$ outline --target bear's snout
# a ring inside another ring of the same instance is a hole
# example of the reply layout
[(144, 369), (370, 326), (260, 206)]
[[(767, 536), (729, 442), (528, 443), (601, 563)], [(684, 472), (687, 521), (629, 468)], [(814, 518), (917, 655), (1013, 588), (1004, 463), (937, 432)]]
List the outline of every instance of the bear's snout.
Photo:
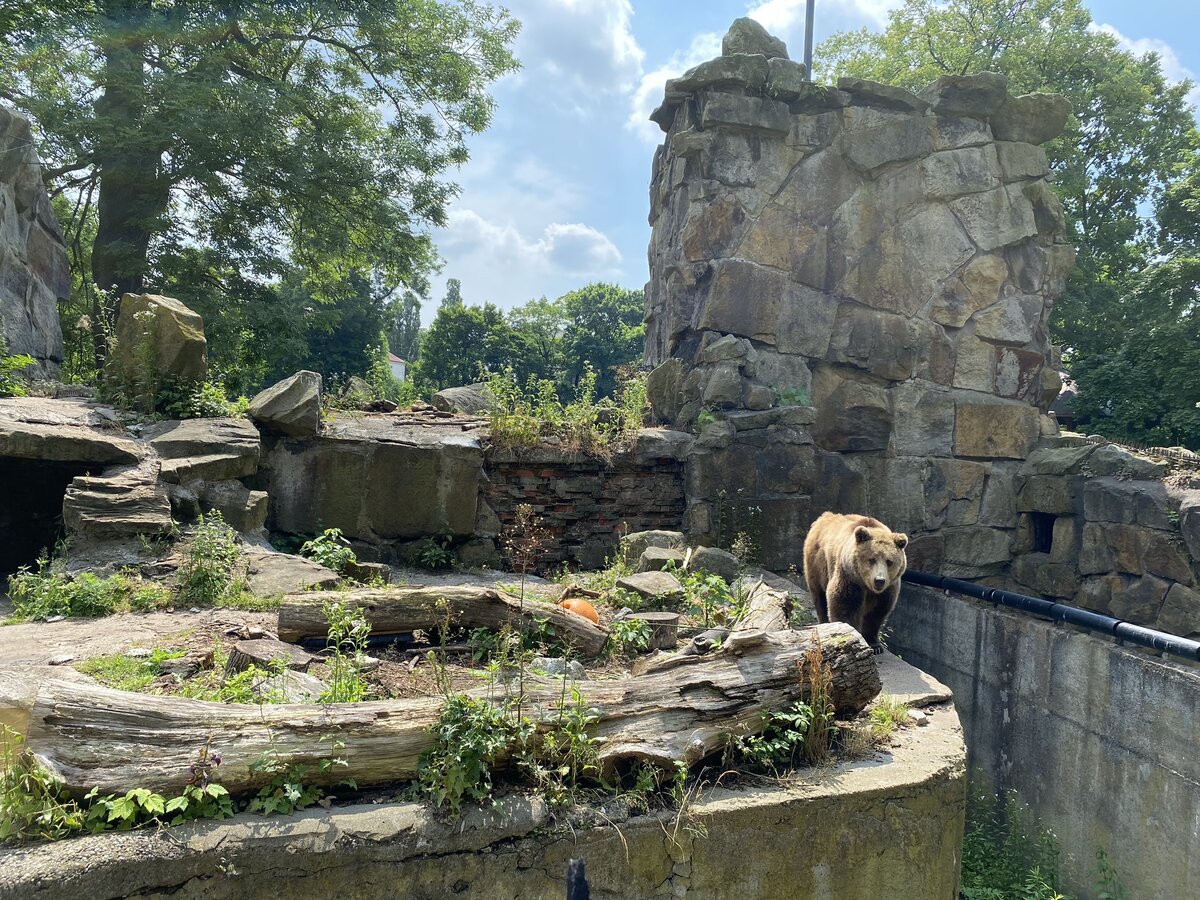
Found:
[(880, 592), (886, 587), (887, 583), (886, 578), (876, 576), (874, 580), (874, 586), (876, 592)]

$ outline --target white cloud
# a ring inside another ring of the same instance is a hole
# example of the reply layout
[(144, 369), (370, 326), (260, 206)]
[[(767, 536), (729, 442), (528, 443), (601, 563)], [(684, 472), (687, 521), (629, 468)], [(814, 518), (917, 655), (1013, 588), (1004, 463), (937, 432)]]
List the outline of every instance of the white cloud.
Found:
[(701, 33), (694, 36), (687, 50), (673, 55), (666, 63), (643, 75), (631, 96), (631, 111), (625, 125), (648, 144), (659, 144), (662, 139), (662, 132), (658, 125), (648, 120), (649, 116), (662, 100), (666, 81), (682, 74), (693, 66), (720, 55), (721, 35), (713, 33)]
[(573, 94), (576, 100), (608, 93), (623, 93), (632, 88), (641, 73), (644, 53), (631, 32), (630, 21), (633, 11), (629, 0), (514, 0), (509, 5), (512, 12), (523, 24), (515, 48), (526, 74), (556, 92)]
[[(766, 0), (751, 6), (747, 15), (762, 24), (769, 32), (789, 42), (789, 55), (794, 59), (801, 59), (803, 54), (803, 36), (806, 0)], [(846, 19), (858, 20), (869, 28), (881, 28), (887, 24), (889, 11), (901, 5), (901, 0), (817, 0), (815, 22), (821, 23), (823, 13), (836, 16), (839, 20)]]
[(498, 224), (469, 209), (450, 211), (446, 228), (438, 243), (444, 252), (458, 249), (471, 256), (480, 257), (501, 270), (508, 270), (515, 266), (588, 277), (611, 275), (618, 271), (621, 263), (621, 254), (613, 242), (602, 232), (581, 223), (550, 223), (536, 240), (527, 239), (512, 222)]
[[(1188, 79), (1196, 81), (1196, 75), (1182, 63), (1174, 49), (1166, 41), (1156, 38), (1145, 38), (1131, 39), (1111, 25), (1094, 23), (1089, 27), (1094, 31), (1107, 34), (1115, 38), (1121, 48), (1139, 56), (1152, 52), (1158, 54), (1164, 76), (1171, 82), (1178, 82)], [(1200, 86), (1194, 86), (1188, 96), (1189, 102), (1200, 111)]]

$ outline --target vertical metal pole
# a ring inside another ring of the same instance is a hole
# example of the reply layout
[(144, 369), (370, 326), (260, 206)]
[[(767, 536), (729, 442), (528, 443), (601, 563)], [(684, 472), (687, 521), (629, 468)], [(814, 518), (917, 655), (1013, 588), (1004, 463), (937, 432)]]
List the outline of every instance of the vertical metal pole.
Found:
[(808, 81), (813, 81), (812, 66), (812, 56), (815, 0), (807, 0), (806, 7), (805, 39), (804, 54), (804, 62), (806, 73), (806, 77)]

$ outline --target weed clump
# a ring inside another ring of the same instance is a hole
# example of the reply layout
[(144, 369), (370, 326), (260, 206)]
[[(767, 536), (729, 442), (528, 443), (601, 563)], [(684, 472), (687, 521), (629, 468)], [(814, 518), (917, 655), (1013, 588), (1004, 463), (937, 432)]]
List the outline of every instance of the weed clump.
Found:
[(163, 608), (170, 606), (171, 594), (165, 587), (130, 575), (120, 573), (105, 577), (88, 572), (69, 575), (55, 570), (48, 560), (43, 557), (34, 571), (24, 567), (9, 578), (9, 596), (13, 606), (11, 621), (42, 621), (55, 617), (98, 617), (124, 612), (137, 612)]
[(214, 510), (200, 517), (191, 536), (184, 545), (182, 562), (177, 572), (176, 591), (181, 603), (199, 606), (216, 606), (223, 600), (241, 593), (244, 586), (244, 580), (237, 571), (241, 556), (235, 531), (225, 523), (220, 513)]

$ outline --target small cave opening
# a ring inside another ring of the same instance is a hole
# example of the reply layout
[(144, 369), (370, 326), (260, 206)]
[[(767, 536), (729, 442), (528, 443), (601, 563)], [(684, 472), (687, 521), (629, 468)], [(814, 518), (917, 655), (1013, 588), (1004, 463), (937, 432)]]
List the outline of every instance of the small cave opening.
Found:
[(0, 457), (0, 533), (5, 537), (0, 543), (0, 590), (6, 588), (6, 578), (23, 566), (34, 567), (41, 553), (52, 551), (56, 543), (64, 534), (62, 519), (63, 501), (67, 487), (76, 476), (99, 472), (101, 467), (78, 462), (47, 461), (8, 457)]
[(1033, 537), (1033, 551), (1039, 553), (1050, 553), (1052, 548), (1056, 515), (1042, 512), (1033, 512), (1031, 518)]

